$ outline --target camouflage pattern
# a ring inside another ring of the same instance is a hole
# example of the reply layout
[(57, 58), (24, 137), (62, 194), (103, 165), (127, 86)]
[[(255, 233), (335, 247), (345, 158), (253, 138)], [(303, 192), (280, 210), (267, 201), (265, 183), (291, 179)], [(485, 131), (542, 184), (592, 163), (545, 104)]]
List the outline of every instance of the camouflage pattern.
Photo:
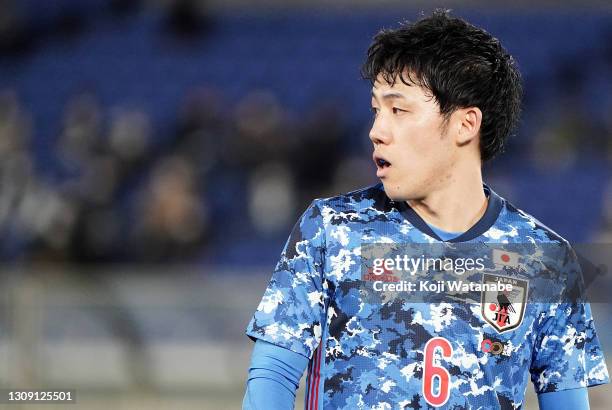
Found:
[[(409, 297), (399, 295), (372, 304), (362, 298), (361, 248), (364, 244), (385, 243), (438, 243), (437, 239), (417, 229), (385, 194), (382, 183), (344, 195), (313, 201), (292, 231), (261, 302), (247, 328), (247, 335), (290, 349), (311, 359), (307, 383), (306, 408), (341, 409), (518, 409), (522, 406), (529, 373), (537, 392), (549, 392), (607, 383), (609, 376), (593, 323), (589, 304), (569, 301), (557, 303), (527, 303), (521, 325), (510, 331), (499, 333), (483, 319), (479, 302), (439, 301), (435, 303), (411, 303)], [(491, 225), (468, 243), (533, 243), (532, 254), (561, 271), (578, 269), (575, 255), (565, 240), (485, 187), (490, 199), (497, 198), (502, 204)], [(423, 394), (424, 346), (433, 337), (443, 337), (450, 342), (453, 351), (449, 358), (436, 353), (436, 363), (450, 373), (450, 397), (440, 408), (427, 403)], [(542, 255), (540, 244), (556, 243), (564, 251), (563, 255)], [(482, 350), (485, 339), (502, 344), (503, 352), (497, 355)], [(533, 272), (521, 272), (525, 276), (536, 275), (538, 264), (534, 264)]]

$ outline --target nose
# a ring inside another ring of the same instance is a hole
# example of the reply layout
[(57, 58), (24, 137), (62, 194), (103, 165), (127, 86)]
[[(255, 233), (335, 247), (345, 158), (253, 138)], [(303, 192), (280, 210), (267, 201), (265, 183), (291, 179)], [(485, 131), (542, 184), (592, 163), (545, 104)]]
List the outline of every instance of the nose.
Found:
[(387, 145), (391, 140), (391, 136), (390, 132), (380, 117), (377, 117), (374, 121), (369, 133), (369, 137), (372, 142), (375, 146), (380, 144)]

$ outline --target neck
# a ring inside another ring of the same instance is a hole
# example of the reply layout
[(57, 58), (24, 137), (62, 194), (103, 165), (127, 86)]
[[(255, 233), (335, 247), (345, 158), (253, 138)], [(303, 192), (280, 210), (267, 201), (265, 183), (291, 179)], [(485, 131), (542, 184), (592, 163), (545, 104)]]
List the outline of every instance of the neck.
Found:
[(464, 232), (470, 229), (485, 213), (487, 206), (487, 199), (484, 193), (482, 177), (480, 166), (459, 172), (456, 168), (454, 173), (444, 178), (447, 183), (441, 185), (422, 198), (407, 201), (414, 211), (427, 223), (449, 232)]

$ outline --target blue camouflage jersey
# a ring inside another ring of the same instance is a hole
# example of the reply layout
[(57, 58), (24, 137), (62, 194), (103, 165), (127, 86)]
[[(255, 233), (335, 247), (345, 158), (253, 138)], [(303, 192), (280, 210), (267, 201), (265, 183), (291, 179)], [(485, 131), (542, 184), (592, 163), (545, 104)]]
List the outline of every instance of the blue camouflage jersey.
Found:
[[(532, 217), (516, 208), (485, 185), (488, 204), (484, 215), (470, 230), (444, 243), (407, 203), (390, 201), (381, 183), (345, 195), (313, 201), (293, 229), (260, 304), (247, 328), (248, 335), (286, 348), (310, 358), (306, 383), (305, 409), (522, 409), (526, 386), (530, 377), (538, 393), (597, 385), (610, 381), (588, 303), (567, 299), (552, 303), (549, 299), (527, 303), (526, 295), (543, 286), (561, 295), (568, 282), (556, 276), (552, 287), (541, 284), (549, 277), (541, 273), (555, 271), (567, 276), (579, 270), (576, 255), (565, 240)], [(410, 293), (387, 287), (381, 293), (374, 290), (399, 279), (376, 281), (363, 256), (364, 247), (373, 245), (475, 245), (462, 248), (467, 252), (479, 252), (484, 271), (474, 271), (478, 278), (492, 277), (518, 284), (520, 300), (509, 301), (511, 294), (500, 292), (487, 299), (474, 300), (446, 297), (416, 299)], [(488, 251), (487, 244), (528, 244), (528, 252)], [(528, 261), (519, 269), (513, 265), (515, 259), (527, 257)]]

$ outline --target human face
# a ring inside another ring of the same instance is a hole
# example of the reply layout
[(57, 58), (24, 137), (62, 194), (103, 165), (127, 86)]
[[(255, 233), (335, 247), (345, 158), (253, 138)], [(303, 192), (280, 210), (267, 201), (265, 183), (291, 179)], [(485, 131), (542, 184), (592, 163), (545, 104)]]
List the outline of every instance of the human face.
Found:
[(428, 91), (417, 85), (407, 85), (399, 79), (392, 85), (379, 76), (372, 89), (372, 109), (374, 113), (374, 120), (369, 136), (374, 146), (373, 159), (377, 167), (377, 175), (381, 180), (387, 195), (391, 200), (402, 201), (423, 199), (434, 190), (451, 180), (451, 170), (456, 160), (456, 151), (443, 117), (440, 113), (438, 103)]

